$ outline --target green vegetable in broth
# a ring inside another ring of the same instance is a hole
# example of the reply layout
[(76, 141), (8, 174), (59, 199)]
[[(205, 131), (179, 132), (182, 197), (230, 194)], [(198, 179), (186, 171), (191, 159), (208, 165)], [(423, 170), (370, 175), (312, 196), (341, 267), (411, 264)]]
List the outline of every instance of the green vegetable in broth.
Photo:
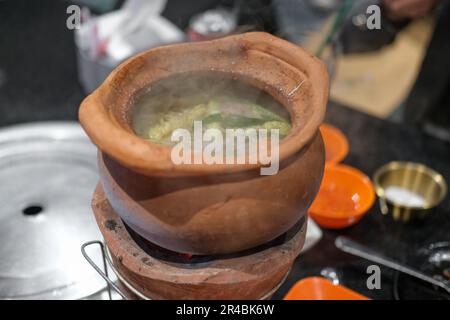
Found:
[(270, 121), (270, 120), (286, 122), (286, 120), (277, 114), (257, 104), (244, 99), (226, 96), (221, 96), (213, 99), (209, 101), (208, 106), (211, 110), (219, 110), (226, 113), (238, 114), (245, 117), (252, 118), (264, 119), (266, 121)]
[(225, 137), (227, 129), (241, 129), (245, 130), (256, 129), (266, 129), (270, 135), (271, 130), (279, 130), (280, 139), (288, 135), (291, 128), (289, 114), (282, 104), (267, 92), (253, 85), (225, 73), (209, 72), (187, 73), (179, 74), (165, 78), (151, 84), (135, 96), (134, 109), (131, 120), (134, 131), (138, 136), (153, 142), (170, 145), (176, 143), (170, 139), (172, 134), (177, 129), (185, 129), (191, 132), (191, 139), (193, 137), (194, 121), (201, 121), (203, 130), (214, 128), (220, 130)]
[(173, 131), (179, 128), (191, 129), (193, 126), (193, 122), (201, 120), (206, 129), (215, 128), (223, 131), (226, 129), (236, 129), (240, 128), (245, 129), (251, 128), (258, 129), (268, 129), (266, 130), (278, 129), (281, 137), (286, 136), (291, 127), (287, 120), (275, 113), (257, 104), (241, 99), (225, 96), (221, 96), (210, 100), (205, 104), (199, 104), (192, 107), (188, 107), (181, 111), (172, 111), (164, 112), (159, 114), (159, 122), (148, 130), (148, 139), (153, 141), (162, 143), (167, 142)]
[(202, 120), (202, 123), (206, 126), (211, 123), (218, 123), (222, 129), (230, 128), (244, 128), (259, 125), (265, 123), (264, 119), (252, 118), (247, 117), (234, 114), (220, 113), (217, 113), (210, 115)]
[(289, 132), (291, 128), (291, 126), (285, 121), (269, 121), (264, 123), (263, 128), (268, 130), (277, 129), (279, 130), (280, 137), (286, 136)]
[(176, 112), (172, 111), (162, 114), (159, 123), (155, 126), (151, 127), (148, 132), (148, 138), (151, 140), (156, 142), (165, 140), (170, 137), (171, 133), (175, 130), (179, 128), (190, 128), (195, 120), (201, 120), (204, 116), (208, 115), (208, 108), (205, 104), (201, 104), (180, 112)]

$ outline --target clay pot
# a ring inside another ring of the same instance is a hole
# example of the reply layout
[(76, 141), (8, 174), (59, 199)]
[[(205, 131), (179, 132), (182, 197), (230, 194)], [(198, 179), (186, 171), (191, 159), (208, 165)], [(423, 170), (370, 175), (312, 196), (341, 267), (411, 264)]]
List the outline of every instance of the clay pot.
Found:
[(130, 286), (144, 296), (151, 299), (175, 299), (179, 300), (194, 299), (261, 299), (268, 298), (282, 283), (303, 246), (306, 232), (306, 217), (300, 221), (284, 235), (266, 245), (238, 254), (220, 256), (196, 257), (189, 259), (177, 258), (177, 254), (164, 252), (130, 233), (108, 202), (102, 189), (99, 185), (94, 195), (93, 204), (94, 213), (98, 224), (107, 245), (115, 269), (126, 282), (121, 286), (121, 290), (132, 298), (137, 298), (126, 289)]
[[(179, 44), (152, 49), (130, 59), (114, 70), (101, 86), (83, 101), (79, 115), (82, 126), (92, 140), (100, 148), (99, 159), (100, 177), (103, 188), (113, 208), (132, 229), (151, 242), (173, 251), (200, 254), (219, 254), (235, 252), (257, 246), (283, 234), (305, 215), (319, 188), (324, 166), (324, 149), (318, 128), (324, 116), (328, 92), (328, 77), (324, 66), (319, 60), (295, 45), (265, 33), (248, 33), (206, 42)], [(289, 134), (280, 144), (280, 168), (278, 174), (262, 177), (259, 170), (260, 164), (187, 164), (175, 165), (170, 158), (171, 148), (141, 139), (133, 131), (131, 121), (134, 101), (156, 80), (183, 73), (213, 72), (232, 75), (267, 92), (285, 106), (290, 113), (292, 128)]]

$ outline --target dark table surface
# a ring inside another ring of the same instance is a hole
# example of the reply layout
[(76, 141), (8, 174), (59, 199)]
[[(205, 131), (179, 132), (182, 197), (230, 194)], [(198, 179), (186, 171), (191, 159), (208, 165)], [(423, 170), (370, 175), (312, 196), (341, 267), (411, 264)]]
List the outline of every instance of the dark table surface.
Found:
[[(388, 216), (382, 216), (377, 202), (358, 224), (347, 229), (336, 231), (324, 231), (324, 236), (318, 244), (298, 258), (288, 279), (275, 297), (282, 297), (297, 280), (307, 276), (318, 275), (323, 267), (335, 267), (341, 274), (343, 284), (374, 299), (393, 299), (393, 280), (397, 273), (381, 267), (382, 285), (380, 290), (369, 290), (366, 285), (367, 276), (366, 269), (371, 263), (341, 252), (334, 247), (334, 238), (339, 235), (345, 235), (390, 257), (424, 271), (429, 272), (425, 256), (418, 255), (418, 250), (435, 242), (450, 241), (450, 198), (448, 195), (441, 205), (424, 221), (411, 224), (402, 224), (394, 221)], [(356, 167), (371, 177), (376, 169), (384, 164), (394, 160), (419, 162), (429, 166), (442, 174), (446, 181), (450, 181), (450, 145), (426, 136), (417, 130), (375, 118), (341, 106), (330, 103), (328, 107), (326, 121), (341, 129), (349, 139), (350, 151), (343, 163)], [(399, 297), (404, 299), (427, 298), (440, 298), (444, 297), (428, 286), (402, 275), (399, 280)]]
[[(65, 28), (67, 2), (63, 1), (37, 1), (7, 0), (0, 2), (0, 126), (43, 120), (76, 120), (77, 109), (84, 96), (77, 79), (75, 51), (72, 32)], [(416, 253), (418, 249), (433, 242), (450, 240), (450, 200), (448, 196), (429, 218), (419, 224), (399, 224), (381, 215), (377, 203), (357, 225), (341, 231), (326, 231), (318, 244), (298, 258), (286, 282), (274, 296), (280, 299), (296, 281), (307, 276), (318, 275), (323, 267), (334, 267), (339, 271), (343, 284), (374, 299), (393, 299), (393, 283), (397, 273), (382, 267), (382, 285), (380, 290), (368, 290), (366, 284), (368, 262), (341, 252), (334, 247), (334, 240), (337, 235), (346, 235), (389, 256), (418, 268), (424, 268), (424, 258)], [(354, 166), (371, 176), (378, 167), (392, 160), (400, 160), (421, 162), (442, 173), (446, 180), (450, 182), (450, 146), (426, 136), (417, 130), (374, 118), (342, 106), (329, 103), (326, 121), (340, 128), (348, 137), (350, 144), (350, 152), (344, 163)], [(410, 299), (419, 298), (443, 298), (433, 288), (401, 275), (398, 280), (400, 298)]]

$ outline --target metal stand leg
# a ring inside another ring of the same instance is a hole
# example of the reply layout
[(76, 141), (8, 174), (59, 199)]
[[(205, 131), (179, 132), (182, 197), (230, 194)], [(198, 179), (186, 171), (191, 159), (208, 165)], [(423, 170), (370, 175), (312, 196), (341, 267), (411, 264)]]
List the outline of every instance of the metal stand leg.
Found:
[[(99, 273), (102, 278), (106, 281), (108, 290), (108, 296), (111, 301), (112, 299), (111, 288), (113, 288), (124, 300), (128, 300), (126, 296), (116, 285), (109, 277), (108, 272), (108, 265), (106, 257), (105, 247), (103, 243), (99, 240), (90, 241), (85, 243), (81, 246), (81, 251), (84, 257), (95, 270)], [(99, 245), (102, 254), (103, 266), (103, 272), (100, 268), (90, 257), (86, 251), (87, 247), (95, 244)]]
[[(135, 295), (139, 298), (145, 300), (152, 300), (143, 294), (124, 278), (120, 274), (115, 268), (112, 262), (110, 254), (107, 247), (100, 240), (95, 240), (84, 243), (81, 247), (81, 251), (84, 257), (89, 263), (100, 275), (107, 283), (109, 300), (112, 300), (111, 288), (119, 294), (124, 300), (128, 300), (128, 298), (117, 286), (108, 276), (108, 264), (122, 284)], [(102, 254), (103, 266), (103, 271), (90, 257), (86, 251), (86, 247), (96, 244), (99, 245)], [(280, 282), (280, 283), (258, 300), (265, 300), (271, 297), (274, 292), (279, 289), (287, 277), (290, 271), (290, 269)]]

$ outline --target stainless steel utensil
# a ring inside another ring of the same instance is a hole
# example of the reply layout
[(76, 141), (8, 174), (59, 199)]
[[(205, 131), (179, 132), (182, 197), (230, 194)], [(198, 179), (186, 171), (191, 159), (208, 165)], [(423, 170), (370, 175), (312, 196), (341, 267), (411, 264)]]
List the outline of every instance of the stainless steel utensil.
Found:
[(416, 278), (441, 288), (450, 293), (450, 284), (447, 282), (440, 281), (419, 271), (386, 257), (379, 253), (374, 251), (371, 249), (354, 241), (342, 236), (336, 237), (335, 243), (336, 247), (345, 252), (365, 259), (373, 262), (390, 268), (409, 275)]

